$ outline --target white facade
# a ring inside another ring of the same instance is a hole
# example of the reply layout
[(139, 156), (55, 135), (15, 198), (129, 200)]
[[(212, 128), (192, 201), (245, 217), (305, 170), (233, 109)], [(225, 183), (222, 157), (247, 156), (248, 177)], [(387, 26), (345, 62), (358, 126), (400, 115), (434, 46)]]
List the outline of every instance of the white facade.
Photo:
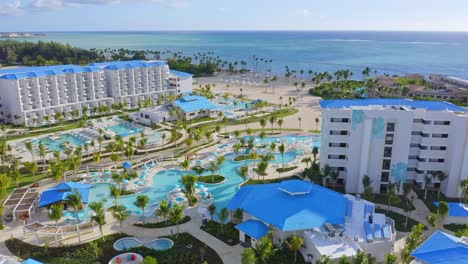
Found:
[(110, 106), (115, 103), (124, 103), (131, 108), (137, 107), (139, 102), (151, 101), (151, 105), (157, 99), (182, 92), (191, 91), (191, 77), (184, 77), (180, 84), (180, 92), (177, 87), (169, 85), (169, 67), (162, 61), (126, 61), (124, 62), (96, 63), (85, 67), (70, 65), (64, 65), (40, 67), (29, 67), (0, 70), (0, 119), (16, 125), (38, 126), (56, 122), (55, 117), (56, 113), (60, 112), (65, 120), (81, 117), (83, 106), (91, 110), (100, 106)]
[[(442, 171), (449, 175), (447, 179), (441, 183), (441, 190), (447, 197), (460, 197), (459, 181), (468, 177), (468, 114), (461, 109), (445, 102), (424, 102), (430, 105), (426, 108), (413, 105), (414, 101), (406, 100), (400, 100), (395, 105), (361, 104), (346, 104), (341, 107), (330, 107), (325, 100), (323, 106), (322, 125), (322, 135), (320, 155), (320, 163), (322, 167), (326, 164), (340, 171), (340, 178), (342, 178), (349, 193), (363, 193), (362, 178), (366, 175), (372, 179), (373, 191), (385, 193), (389, 182), (415, 181), (425, 189), (425, 174), (431, 175), (437, 171)], [(433, 105), (447, 104), (447, 110), (434, 110)], [(431, 184), (440, 184), (436, 178)], [(342, 100), (346, 101), (359, 101), (357, 100)]]
[(169, 87), (177, 90), (177, 93), (182, 94), (191, 93), (193, 90), (193, 75), (189, 74), (183, 72), (171, 70), (170, 73), (169, 83)]

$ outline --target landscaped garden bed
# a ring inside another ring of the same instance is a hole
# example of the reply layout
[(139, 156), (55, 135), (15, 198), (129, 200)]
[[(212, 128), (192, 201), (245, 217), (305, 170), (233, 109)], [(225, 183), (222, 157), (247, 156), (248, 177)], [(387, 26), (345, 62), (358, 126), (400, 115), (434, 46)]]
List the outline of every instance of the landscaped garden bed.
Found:
[(445, 228), (455, 233), (455, 236), (460, 237), (464, 236), (468, 237), (468, 224), (447, 224), (449, 225), (444, 225), (444, 229)]
[[(133, 225), (137, 227), (148, 228), (162, 228), (174, 226), (176, 225), (169, 221), (165, 221), (167, 222), (145, 223), (136, 223)], [(178, 224), (183, 224), (190, 221), (191, 220), (190, 216), (185, 216), (184, 219)]]
[(275, 183), (287, 180), (300, 180), (302, 179), (296, 176), (290, 176), (292, 177), (288, 177), (272, 179), (260, 180), (250, 179), (242, 185), (264, 184), (273, 183)]
[(206, 232), (217, 238), (222, 241), (228, 245), (232, 246), (236, 245), (240, 243), (239, 238), (239, 232), (238, 230), (234, 228), (234, 224), (230, 223), (224, 224), (223, 229), (223, 235), (221, 232), (221, 224), (217, 222), (210, 220), (206, 225), (202, 225), (200, 228)]
[(424, 199), (425, 195), (425, 190), (421, 189), (417, 184), (413, 185), (413, 189), (420, 199), (423, 201), (430, 211), (435, 213), (437, 212), (437, 208), (434, 202), (442, 201), (449, 202), (457, 202), (460, 200), (456, 199), (453, 199), (445, 197), (446, 196), (441, 193), (440, 195), (440, 199), (438, 199), (437, 191), (433, 190), (428, 190), (426, 199)]
[(209, 175), (205, 176), (201, 176), (197, 177), (197, 181), (203, 183), (213, 184), (220, 183), (225, 181), (225, 177), (221, 175)]
[[(251, 152), (250, 154), (242, 155), (240, 155), (234, 158), (233, 160), (237, 162), (248, 160), (253, 160), (253, 156)], [(258, 159), (256, 160), (261, 160), (266, 156), (264, 155), (258, 155)], [(272, 155), (272, 159), (275, 159), (274, 155), (273, 157)]]
[(276, 171), (280, 173), (287, 172), (294, 170), (298, 168), (298, 166), (293, 166), (291, 167), (281, 168), (277, 168)]
[(9, 250), (15, 255), (23, 259), (32, 258), (48, 264), (84, 264), (107, 263), (114, 257), (119, 254), (127, 252), (136, 252), (144, 257), (149, 256), (156, 258), (159, 264), (171, 264), (175, 263), (182, 264), (202, 263), (204, 261), (210, 264), (215, 264), (222, 263), (221, 259), (215, 251), (188, 233), (182, 233), (177, 236), (168, 236), (174, 243), (173, 247), (163, 251), (159, 251), (145, 247), (134, 248), (126, 251), (116, 251), (113, 247), (114, 242), (123, 237), (129, 237), (125, 234), (119, 233), (106, 236), (104, 240), (100, 239), (90, 242), (72, 246), (56, 247), (44, 247), (32, 245), (15, 238), (4, 241)]

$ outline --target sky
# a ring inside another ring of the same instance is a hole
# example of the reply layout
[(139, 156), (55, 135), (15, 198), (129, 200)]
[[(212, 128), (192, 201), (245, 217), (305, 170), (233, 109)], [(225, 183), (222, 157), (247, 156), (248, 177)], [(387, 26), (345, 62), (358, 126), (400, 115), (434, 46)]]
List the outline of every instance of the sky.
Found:
[(33, 31), (73, 31), (136, 30), (148, 31), (167, 30), (381, 30), (404, 31), (468, 31), (468, 0), (293, 0), (0, 0), (0, 32)]

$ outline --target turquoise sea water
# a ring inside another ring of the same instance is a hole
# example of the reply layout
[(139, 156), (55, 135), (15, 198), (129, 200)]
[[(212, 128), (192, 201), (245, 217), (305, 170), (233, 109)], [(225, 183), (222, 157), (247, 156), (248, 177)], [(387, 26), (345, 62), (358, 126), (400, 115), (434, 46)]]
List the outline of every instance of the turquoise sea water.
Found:
[(468, 78), (468, 33), (442, 32), (368, 32), (308, 31), (296, 31), (244, 32), (240, 31), (224, 32), (101, 32), (49, 33), (44, 37), (23, 40), (52, 40), (85, 48), (116, 49), (122, 48), (164, 51), (169, 50), (182, 52), (188, 56), (200, 52), (212, 51), (223, 59), (237, 61), (243, 60), (251, 64), (253, 54), (261, 58), (273, 59), (272, 70), (277, 73), (283, 73), (285, 64), (295, 70), (334, 71), (338, 69), (348, 68), (355, 71), (355, 77), (358, 78), (363, 68), (367, 66), (377, 69), (381, 73), (398, 74), (412, 72), (427, 74), (432, 73), (438, 73)]

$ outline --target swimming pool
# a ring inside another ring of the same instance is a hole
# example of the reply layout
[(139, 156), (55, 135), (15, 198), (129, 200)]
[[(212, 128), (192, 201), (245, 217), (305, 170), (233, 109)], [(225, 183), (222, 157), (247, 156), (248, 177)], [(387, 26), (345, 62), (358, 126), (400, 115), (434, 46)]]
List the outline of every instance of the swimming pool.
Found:
[(171, 239), (165, 238), (158, 238), (150, 242), (145, 243), (140, 241), (136, 238), (132, 237), (126, 237), (128, 238), (123, 238), (116, 241), (113, 246), (115, 250), (120, 251), (128, 249), (130, 249), (143, 246), (157, 250), (166, 250), (170, 248), (174, 245), (174, 243)]
[(63, 151), (64, 149), (62, 145), (67, 142), (71, 143), (76, 146), (83, 146), (86, 142), (77, 137), (74, 136), (68, 133), (64, 133), (66, 134), (59, 135), (60, 139), (56, 140), (55, 140), (50, 137), (41, 138), (41, 139), (34, 140), (32, 141), (39, 145), (39, 141), (48, 149), (51, 151)]
[(109, 126), (108, 129), (113, 132), (123, 137), (129, 136), (132, 135), (137, 134), (144, 130), (144, 129), (136, 127), (129, 123), (123, 122), (115, 125)]
[(162, 137), (163, 133), (159, 132), (154, 132), (148, 135), (147, 134), (148, 141), (148, 145), (156, 145), (162, 144)]
[[(152, 186), (136, 194), (124, 196), (119, 199), (120, 204), (124, 206), (135, 214), (141, 214), (141, 209), (135, 206), (134, 202), (137, 196), (142, 194), (147, 195), (150, 199), (150, 206), (145, 209), (146, 214), (154, 214), (154, 210), (163, 199), (167, 199), (167, 193), (171, 191), (176, 184), (180, 184), (180, 177), (188, 173), (195, 173), (181, 170), (164, 170), (152, 175), (147, 176), (153, 178)], [(215, 199), (214, 203), (218, 211), (227, 205), (237, 191), (239, 185), (244, 181), (237, 173), (239, 167), (243, 165), (253, 163), (253, 159), (240, 162), (233, 161), (236, 155), (232, 153), (225, 155), (226, 161), (221, 168), (221, 174), (225, 176), (226, 180), (224, 183), (216, 185), (204, 184)], [(110, 207), (114, 205), (109, 193), (109, 184), (101, 184), (94, 184), (95, 188), (90, 189), (90, 203), (94, 200), (98, 201), (106, 198), (105, 207)], [(284, 162), (287, 163), (294, 161), (298, 153), (294, 150), (289, 150), (284, 155)], [(270, 164), (282, 164), (282, 158), (280, 153), (274, 153), (275, 159), (270, 161)], [(211, 173), (207, 172), (203, 175), (208, 175)], [(267, 140), (276, 140), (274, 138)]]

